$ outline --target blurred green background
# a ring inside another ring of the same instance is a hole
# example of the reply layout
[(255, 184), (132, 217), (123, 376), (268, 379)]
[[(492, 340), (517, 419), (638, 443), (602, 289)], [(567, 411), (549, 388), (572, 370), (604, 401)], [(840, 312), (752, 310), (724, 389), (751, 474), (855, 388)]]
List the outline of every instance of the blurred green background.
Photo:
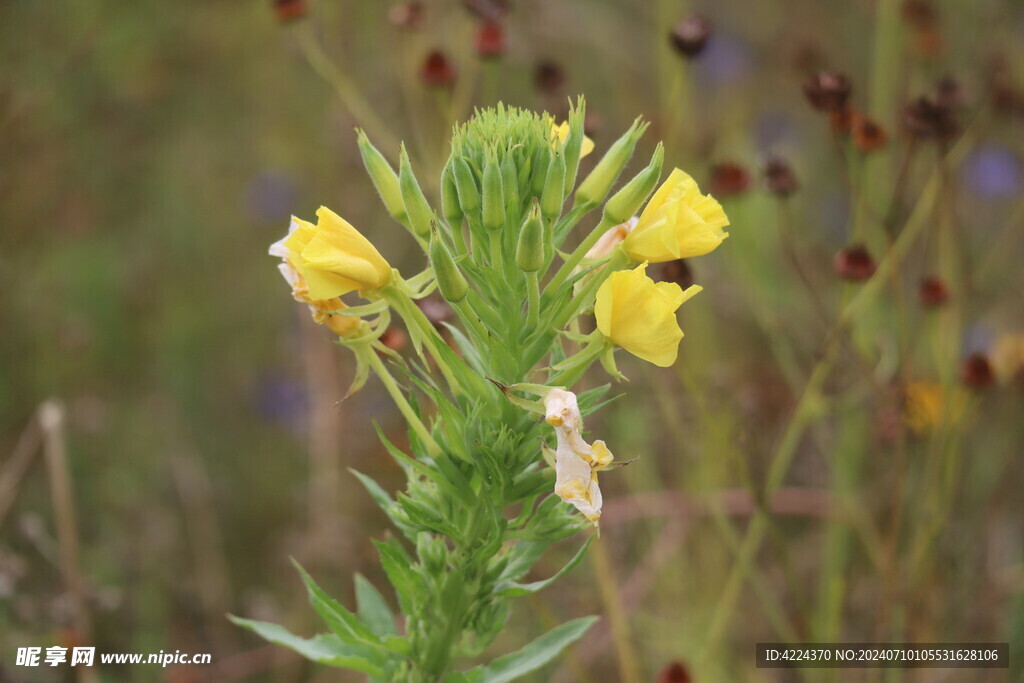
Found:
[[(680, 364), (664, 372), (623, 357), (627, 396), (595, 418), (615, 452), (641, 460), (607, 479), (602, 553), (544, 595), (521, 603), (498, 647), (508, 650), (559, 620), (591, 613), (606, 615), (594, 632), (535, 680), (680, 680), (711, 681), (838, 680), (825, 675), (754, 669), (753, 643), (782, 639), (862, 641), (1009, 641), (1017, 654), (1013, 669), (943, 679), (933, 671), (848, 671), (842, 681), (1020, 680), (1024, 631), (1024, 335), (1021, 259), (1024, 255), (1023, 4), (1009, 0), (907, 2), (535, 0), (394, 2), (241, 0), (42, 2), (6, 0), (0, 7), (0, 322), (0, 680), (70, 680), (72, 674), (15, 667), (17, 646), (84, 643), (106, 652), (211, 652), (212, 666), (100, 668), (101, 680), (359, 680), (358, 676), (316, 669), (230, 625), (225, 612), (283, 623), (305, 634), (315, 625), (288, 557), (295, 556), (332, 592), (348, 598), (354, 570), (383, 585), (369, 538), (388, 533), (384, 520), (345, 468), (368, 472), (393, 491), (402, 477), (373, 436), (372, 419), (397, 432), (401, 423), (376, 383), (339, 405), (352, 371), (348, 357), (291, 299), (265, 249), (286, 230), (291, 213), (310, 218), (321, 203), (337, 210), (375, 242), (390, 261), (414, 273), (423, 260), (402, 228), (388, 218), (362, 169), (352, 128), (360, 124), (393, 161), (404, 138), (422, 179), (437, 178), (453, 121), (495, 101), (563, 113), (569, 95), (585, 94), (596, 156), (639, 114), (653, 121), (637, 159), (665, 139), (668, 158), (718, 195), (732, 219), (731, 238), (691, 267), (704, 292), (685, 308)], [(867, 152), (864, 134), (811, 109), (801, 89), (807, 77), (824, 67), (850, 76), (853, 108), (883, 128), (888, 144)], [(908, 134), (906, 106), (954, 78), (956, 134), (944, 140)], [(833, 257), (850, 243), (866, 244), (875, 261), (895, 263), (869, 284), (844, 282)], [(711, 39), (693, 59), (673, 51), (668, 32), (694, 11), (711, 21)], [(767, 541), (746, 567), (735, 554), (755, 510), (767, 513)], [(424, 82), (424, 59), (442, 50), (455, 74), (451, 86)], [(921, 307), (919, 283), (936, 275), (951, 295), (941, 306)], [(480, 57), (479, 33), (488, 21), (501, 28), (500, 55)], [(790, 165), (800, 189), (778, 198), (778, 167), (769, 160)], [(779, 491), (765, 489), (780, 454), (792, 458)], [(837, 316), (869, 286), (871, 297), (837, 327)], [(726, 599), (732, 574), (742, 578), (733, 603)], [(70, 494), (60, 486), (61, 462), (70, 469)]]

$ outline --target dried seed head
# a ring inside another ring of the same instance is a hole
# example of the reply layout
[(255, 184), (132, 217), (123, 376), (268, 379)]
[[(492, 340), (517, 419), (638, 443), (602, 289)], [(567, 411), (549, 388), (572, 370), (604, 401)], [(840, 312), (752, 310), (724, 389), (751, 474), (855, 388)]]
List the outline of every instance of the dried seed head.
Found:
[(938, 104), (951, 110), (955, 110), (964, 106), (966, 101), (965, 95), (962, 87), (958, 81), (952, 77), (947, 75), (940, 79), (936, 86), (935, 93), (935, 100)]
[(711, 170), (711, 179), (709, 185), (709, 191), (711, 195), (720, 198), (732, 197), (742, 194), (748, 190), (750, 183), (750, 175), (744, 167), (734, 162), (722, 162), (713, 166)]
[(834, 268), (839, 277), (852, 282), (861, 282), (869, 279), (876, 272), (876, 265), (870, 253), (864, 245), (850, 245), (839, 251), (833, 261)]
[(950, 295), (947, 287), (942, 279), (937, 276), (932, 275), (922, 279), (919, 286), (919, 300), (921, 305), (929, 308), (941, 306), (948, 302)]
[(798, 181), (793, 171), (787, 162), (778, 157), (772, 157), (766, 162), (763, 173), (765, 186), (768, 191), (779, 197), (787, 197), (795, 192), (799, 187)]
[(656, 683), (691, 683), (693, 680), (686, 665), (682, 662), (677, 661), (669, 664), (662, 669), (657, 675)]
[(684, 291), (695, 283), (692, 271), (687, 261), (683, 259), (679, 259), (665, 262), (656, 274), (657, 281), (670, 282), (678, 284)]
[(426, 85), (433, 86), (446, 87), (452, 85), (455, 79), (455, 69), (445, 54), (439, 50), (434, 50), (428, 54), (423, 63), (420, 70), (420, 75), (421, 79)]
[(849, 78), (841, 73), (833, 71), (822, 71), (805, 81), (803, 88), (808, 101), (815, 110), (822, 111), (840, 111), (844, 109), (848, 101), (852, 88)]
[(545, 60), (537, 63), (534, 72), (534, 83), (536, 88), (542, 92), (552, 94), (556, 92), (564, 85), (566, 78), (564, 71), (558, 63), (549, 60)]
[(937, 26), (938, 20), (938, 15), (934, 4), (928, 0), (905, 0), (901, 8), (904, 21), (910, 26), (916, 29), (921, 30), (933, 29)]
[(712, 33), (712, 26), (707, 19), (699, 15), (693, 14), (679, 21), (669, 34), (671, 43), (679, 53), (688, 59), (695, 57), (705, 48), (706, 44)]
[(883, 148), (887, 142), (887, 136), (881, 125), (864, 115), (856, 113), (852, 116), (851, 133), (855, 145), (861, 152), (871, 152)]
[(960, 376), (963, 383), (967, 386), (973, 389), (980, 390), (986, 389), (994, 383), (995, 377), (992, 367), (986, 355), (979, 352), (970, 355), (963, 360), (960, 370)]
[(284, 23), (303, 18), (308, 12), (308, 8), (306, 0), (273, 0), (273, 7), (278, 21)]
[(388, 19), (394, 25), (401, 28), (410, 29), (418, 29), (422, 26), (425, 15), (425, 9), (423, 3), (417, 0), (410, 0), (406, 2), (401, 2), (389, 8), (388, 13)]
[(481, 24), (477, 30), (475, 47), (477, 55), (482, 58), (496, 58), (502, 56), (506, 50), (504, 31), (501, 23), (494, 21), (486, 21)]
[(903, 122), (907, 130), (913, 135), (924, 138), (931, 138), (943, 141), (947, 141), (955, 137), (959, 129), (952, 109), (936, 100), (934, 96), (922, 96), (907, 105), (904, 110)]

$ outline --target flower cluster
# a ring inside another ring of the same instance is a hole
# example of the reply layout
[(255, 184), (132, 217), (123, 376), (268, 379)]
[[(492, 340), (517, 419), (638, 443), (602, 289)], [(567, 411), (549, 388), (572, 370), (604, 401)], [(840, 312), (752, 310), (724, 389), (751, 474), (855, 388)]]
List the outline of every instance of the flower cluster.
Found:
[[(516, 583), (549, 545), (598, 522), (603, 508), (597, 473), (619, 465), (603, 441), (586, 439), (582, 419), (597, 406), (608, 385), (576, 395), (569, 388), (598, 360), (614, 377), (621, 377), (613, 356), (617, 347), (662, 368), (674, 364), (682, 336), (677, 309), (702, 288), (651, 280), (647, 265), (708, 254), (728, 237), (723, 208), (679, 168), (660, 185), (664, 153), (660, 143), (646, 167), (614, 190), (647, 125), (637, 119), (577, 184), (580, 160), (595, 149), (583, 132), (584, 102), (571, 106), (567, 121), (501, 105), (481, 111), (454, 130), (450, 155), (440, 175), (440, 203), (429, 202), (402, 147), (397, 171), (360, 131), (357, 141), (368, 173), (389, 215), (407, 230), (424, 251), (430, 265), (409, 279), (402, 276), (358, 230), (326, 207), (318, 210), (316, 225), (294, 218), (287, 236), (271, 247), (295, 299), (308, 305), (314, 317), (354, 351), (358, 369), (351, 393), (376, 372), (409, 425), (408, 452), (384, 442), (408, 475), (408, 489), (394, 498), (362, 474), (359, 478), (415, 550), (414, 555), (397, 538), (377, 546), (406, 622), (399, 635), (386, 602), (372, 586), (358, 580), (359, 616), (330, 599), (305, 575), (313, 603), (334, 632), (306, 642), (270, 624), (240, 620), (243, 624), (318, 661), (358, 669), (380, 680), (434, 681), (450, 672), (458, 656), (477, 656), (504, 627), (510, 597), (538, 591), (577, 563), (586, 545), (556, 578), (531, 584)], [(452, 307), (458, 322), (445, 340), (414, 303), (436, 288)], [(394, 313), (402, 320), (421, 362), (412, 364), (380, 343)], [(544, 636), (549, 657), (583, 633), (590, 621), (577, 619)], [(599, 206), (602, 214), (577, 245), (565, 249), (574, 231)], [(528, 649), (501, 659), (531, 668), (545, 663)], [(487, 680), (488, 667), (482, 665), (457, 680)]]

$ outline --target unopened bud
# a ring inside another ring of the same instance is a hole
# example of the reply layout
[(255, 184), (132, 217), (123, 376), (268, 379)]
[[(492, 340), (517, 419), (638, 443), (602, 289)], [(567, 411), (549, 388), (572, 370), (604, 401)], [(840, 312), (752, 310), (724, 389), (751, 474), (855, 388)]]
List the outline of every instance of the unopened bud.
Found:
[(511, 213), (519, 216), (520, 206), (518, 172), (512, 155), (507, 152), (501, 164), (502, 185), (503, 189), (506, 214)]
[(654, 189), (661, 175), (664, 152), (663, 145), (659, 142), (648, 166), (641, 171), (609, 199), (604, 208), (604, 215), (611, 224), (621, 224), (630, 219), (646, 201)]
[(429, 234), (434, 214), (421, 189), (412, 170), (410, 161), (403, 143), (400, 152), (399, 186), (411, 229), (417, 236), (425, 237)]
[(564, 144), (564, 151), (566, 167), (565, 182), (565, 192), (567, 195), (575, 185), (577, 172), (581, 156), (583, 143), (585, 135), (585, 119), (586, 113), (585, 102), (581, 96), (575, 106), (571, 105), (568, 117), (569, 133)]
[(432, 574), (438, 574), (442, 572), (447, 562), (447, 547), (443, 540), (427, 532), (420, 532), (417, 536), (416, 542), (418, 558), (421, 560), (425, 568)]
[(408, 219), (399, 184), (398, 176), (385, 158), (370, 141), (363, 130), (357, 128), (357, 143), (366, 169), (376, 190), (390, 215), (401, 223), (407, 225)]
[(458, 195), (459, 204), (464, 214), (472, 218), (479, 215), (481, 204), (480, 192), (472, 171), (467, 162), (460, 155), (456, 154), (453, 157), (452, 167), (454, 172), (454, 178)]
[(459, 202), (459, 198), (451, 163), (450, 163), (443, 169), (441, 180), (441, 204), (442, 212), (447, 223), (453, 230), (460, 229), (463, 221), (463, 213)]
[(545, 146), (538, 146), (533, 155), (531, 165), (531, 182), (530, 191), (533, 196), (538, 197), (542, 195), (545, 186), (547, 175), (547, 167), (550, 160), (550, 152)]
[(519, 268), (525, 272), (535, 272), (543, 268), (545, 260), (545, 249), (544, 240), (545, 236), (540, 207), (536, 199), (534, 199), (527, 217), (521, 228), (516, 253), (516, 262)]
[(501, 169), (492, 149), (485, 158), (482, 180), (482, 221), (485, 228), (489, 230), (501, 230), (505, 223), (505, 200), (504, 196)]
[(560, 216), (564, 199), (566, 168), (565, 154), (560, 144), (557, 149), (551, 150), (547, 171), (546, 178), (541, 198), (541, 213), (546, 220), (553, 221)]
[(466, 295), (468, 291), (468, 283), (456, 264), (450, 252), (438, 235), (435, 230), (432, 235), (429, 247), (429, 257), (434, 273), (438, 288), (441, 294), (447, 301), (455, 303), (461, 301)]
[(648, 125), (638, 117), (631, 126), (619, 139), (615, 141), (590, 173), (581, 183), (576, 193), (576, 204), (583, 206), (596, 206), (602, 202), (608, 193), (632, 155), (638, 140), (642, 136)]

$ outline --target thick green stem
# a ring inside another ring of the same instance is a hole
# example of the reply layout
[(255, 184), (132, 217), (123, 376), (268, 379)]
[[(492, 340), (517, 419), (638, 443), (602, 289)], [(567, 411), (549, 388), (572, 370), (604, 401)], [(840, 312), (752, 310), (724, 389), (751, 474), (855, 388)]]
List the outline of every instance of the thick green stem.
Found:
[(613, 223), (604, 216), (598, 225), (580, 244), (560, 268), (547, 286), (546, 291), (554, 293), (565, 281), (569, 277), (585, 256), (603, 234), (613, 227)]
[(408, 402), (400, 388), (374, 349), (368, 345), (357, 347), (357, 351), (379, 376), (389, 394), (412, 429), (423, 442), (432, 457), (439, 455), (442, 451), (426, 427)]

